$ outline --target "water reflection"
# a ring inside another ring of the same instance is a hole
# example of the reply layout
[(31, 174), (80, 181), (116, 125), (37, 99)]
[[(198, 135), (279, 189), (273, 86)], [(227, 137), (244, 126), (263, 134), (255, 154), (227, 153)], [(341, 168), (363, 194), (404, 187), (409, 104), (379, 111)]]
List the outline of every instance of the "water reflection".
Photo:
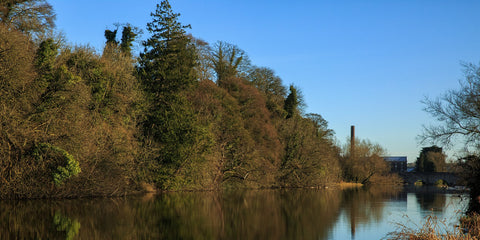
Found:
[(443, 192), (442, 188), (432, 187), (429, 186), (425, 187), (418, 187), (413, 190), (414, 189), (411, 189), (415, 194), (418, 204), (423, 211), (430, 211), (439, 212), (443, 211), (444, 208), (446, 204), (446, 196), (443, 194), (435, 194), (433, 193)]
[[(378, 226), (385, 223), (387, 209), (399, 202), (406, 210), (407, 192), (388, 188), (382, 189), (377, 187), (373, 189), (327, 190), (306, 189), (217, 192), (194, 192), (172, 193), (115, 199), (100, 199), (13, 201), (0, 201), (0, 239), (344, 239), (342, 234), (348, 232), (351, 238), (355, 237), (359, 226)], [(416, 200), (422, 209), (434, 209), (441, 211), (445, 204), (445, 194), (417, 194)], [(387, 228), (382, 236), (389, 232)]]
[(358, 225), (369, 223), (379, 223), (384, 217), (384, 211), (383, 211), (385, 203), (395, 199), (403, 199), (404, 194), (401, 189), (382, 186), (377, 186), (368, 190), (358, 188), (345, 190), (343, 191), (342, 204), (341, 206), (345, 214), (349, 220), (351, 239), (354, 239), (356, 233), (356, 229)]

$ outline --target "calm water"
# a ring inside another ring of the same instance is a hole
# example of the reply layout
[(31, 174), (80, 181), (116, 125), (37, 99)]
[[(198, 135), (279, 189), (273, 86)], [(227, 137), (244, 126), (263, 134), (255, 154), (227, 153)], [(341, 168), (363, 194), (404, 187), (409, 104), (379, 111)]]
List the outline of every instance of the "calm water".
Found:
[(450, 227), (456, 223), (460, 212), (468, 203), (456, 194), (448, 194), (441, 191), (422, 188), (418, 191), (393, 190), (389, 188), (383, 189), (377, 187), (369, 190), (356, 189), (352, 190), (310, 190), (312, 189), (240, 191), (225, 193), (202, 192), (190, 193), (173, 193), (112, 199), (48, 200), (0, 201), (0, 239), (233, 239), (380, 239), (396, 229), (397, 223), (413, 226), (431, 213), (445, 220)]

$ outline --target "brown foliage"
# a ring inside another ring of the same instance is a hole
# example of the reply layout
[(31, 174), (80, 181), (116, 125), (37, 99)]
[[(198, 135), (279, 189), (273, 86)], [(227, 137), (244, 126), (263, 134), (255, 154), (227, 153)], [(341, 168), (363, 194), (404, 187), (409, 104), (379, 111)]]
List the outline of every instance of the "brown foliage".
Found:
[(281, 136), (285, 147), (285, 155), (282, 162), (279, 181), (281, 185), (287, 187), (316, 187), (325, 185), (325, 184), (338, 181), (340, 169), (338, 161), (338, 151), (331, 141), (322, 132), (322, 130), (317, 128), (310, 119), (298, 117), (294, 117), (285, 120), (280, 129)]
[(383, 176), (389, 173), (388, 172), (389, 167), (382, 157), (384, 155), (385, 151), (379, 144), (374, 144), (367, 140), (361, 140), (357, 139), (355, 142), (354, 154), (350, 153), (350, 145), (346, 145), (344, 148), (344, 155), (341, 159), (342, 168), (345, 180), (350, 181), (364, 183), (372, 182), (372, 180), (379, 180)]
[(33, 69), (33, 64), (34, 54), (33, 45), (29, 39), (21, 33), (13, 30), (11, 31), (5, 26), (0, 24), (0, 131), (0, 192), (7, 190), (11, 192), (16, 186), (14, 182), (21, 174), (26, 163), (22, 161), (22, 157), (31, 145), (31, 141), (36, 138), (37, 134), (28, 118), (29, 113), (32, 111), (32, 103), (37, 95), (32, 88), (35, 75)]
[(210, 154), (218, 159), (215, 164), (217, 168), (215, 178), (218, 185), (222, 185), (259, 186), (273, 186), (274, 178), (279, 165), (282, 148), (276, 130), (270, 121), (270, 114), (265, 105), (265, 99), (259, 91), (242, 79), (232, 78), (224, 81), (226, 90), (219, 87), (209, 80), (200, 82), (195, 98), (195, 107), (203, 124), (207, 125), (210, 130), (215, 136), (215, 145), (214, 152)]

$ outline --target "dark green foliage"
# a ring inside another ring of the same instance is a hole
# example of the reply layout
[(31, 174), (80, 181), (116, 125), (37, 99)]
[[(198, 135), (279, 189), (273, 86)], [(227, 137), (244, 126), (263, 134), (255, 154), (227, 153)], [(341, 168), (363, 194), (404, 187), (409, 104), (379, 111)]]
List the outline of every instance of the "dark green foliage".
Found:
[(65, 180), (74, 176), (78, 175), (81, 171), (79, 164), (79, 162), (75, 160), (73, 156), (63, 149), (60, 148), (47, 143), (40, 143), (34, 148), (33, 154), (38, 161), (42, 161), (46, 158), (59, 158), (49, 167), (52, 168), (52, 175), (53, 181), (57, 186), (62, 185)]
[(37, 48), (36, 65), (41, 74), (51, 74), (52, 71), (54, 67), (56, 57), (58, 54), (58, 47), (52, 38), (42, 41), (38, 49)]
[(470, 190), (470, 198), (469, 207), (467, 211), (467, 214), (480, 213), (480, 203), (479, 199), (480, 195), (480, 157), (474, 155), (470, 155), (459, 160), (460, 175), (465, 182), (465, 184)]
[(105, 30), (104, 37), (105, 35), (106, 41), (106, 48), (115, 48), (119, 47), (120, 51), (128, 56), (132, 55), (131, 51), (132, 51), (133, 42), (135, 41), (137, 37), (142, 31), (135, 27), (133, 27), (129, 24), (126, 24), (123, 26), (121, 39), (120, 40), (120, 45), (117, 39), (118, 26), (119, 28), (120, 24), (114, 24), (117, 28), (114, 30), (108, 30), (110, 29)]
[(445, 160), (446, 156), (443, 153), (442, 148), (436, 146), (432, 146), (430, 147), (426, 147), (422, 148), (422, 149), (419, 156), (416, 161), (416, 171), (419, 172), (443, 172), (445, 169), (445, 164), (446, 166)]
[(143, 125), (145, 137), (153, 141), (147, 141), (152, 149), (155, 149), (153, 155), (160, 165), (158, 167), (159, 174), (157, 183), (164, 187), (172, 187), (175, 177), (195, 154), (197, 139), (202, 139), (203, 132), (197, 122), (195, 114), (190, 101), (187, 99), (196, 83), (195, 67), (197, 63), (197, 58), (194, 46), (186, 35), (184, 30), (190, 26), (182, 26), (178, 21), (179, 14), (173, 12), (168, 1), (162, 1), (157, 7), (156, 11), (151, 14), (153, 21), (147, 24), (147, 30), (153, 35), (144, 42), (145, 50), (140, 55), (140, 60), (138, 70), (145, 91), (147, 95), (147, 111)]
[(138, 34), (138, 31), (137, 31), (129, 25), (125, 26), (124, 26), (122, 31), (122, 35), (120, 47), (121, 51), (127, 54), (131, 54), (133, 44), (132, 44), (135, 40)]
[(297, 94), (297, 89), (292, 85), (290, 85), (290, 92), (286, 99), (285, 98), (284, 108), (287, 114), (286, 117), (287, 119), (298, 115), (299, 113), (298, 107), (300, 102), (299, 101)]
[(118, 30), (116, 29), (112, 31), (107, 29), (106, 31), (105, 29), (104, 35), (106, 39), (106, 43), (107, 45), (112, 44), (115, 46), (119, 43), (118, 42), (116, 39), (117, 32)]
[(140, 54), (139, 73), (141, 76), (146, 90), (154, 95), (165, 94), (170, 93), (175, 94), (182, 90), (186, 90), (193, 86), (196, 81), (194, 68), (196, 65), (196, 53), (194, 48), (186, 34), (185, 30), (191, 26), (182, 26), (178, 20), (179, 14), (173, 12), (168, 1), (163, 1), (157, 7), (156, 11), (150, 15), (153, 17), (153, 21), (147, 24), (147, 30), (153, 35), (143, 43), (145, 48), (143, 53)]

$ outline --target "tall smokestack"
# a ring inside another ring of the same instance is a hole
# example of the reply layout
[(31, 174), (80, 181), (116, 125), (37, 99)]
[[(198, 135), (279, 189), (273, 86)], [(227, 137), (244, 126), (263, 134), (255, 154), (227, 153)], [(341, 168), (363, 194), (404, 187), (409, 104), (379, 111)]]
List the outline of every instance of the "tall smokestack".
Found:
[(352, 158), (353, 158), (355, 147), (355, 127), (353, 124), (351, 127), (351, 140), (350, 153)]

